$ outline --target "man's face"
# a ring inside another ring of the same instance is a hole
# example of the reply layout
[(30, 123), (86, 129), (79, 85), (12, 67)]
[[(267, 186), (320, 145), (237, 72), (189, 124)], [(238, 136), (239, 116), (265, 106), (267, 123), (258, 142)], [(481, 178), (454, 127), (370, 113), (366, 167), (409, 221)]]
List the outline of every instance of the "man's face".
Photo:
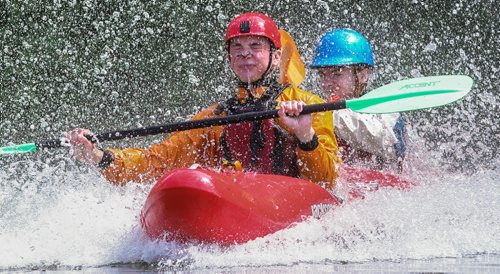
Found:
[(342, 99), (350, 99), (360, 97), (356, 90), (356, 76), (352, 67), (325, 67), (318, 69), (318, 74), (320, 78), (320, 85), (323, 92), (326, 97), (330, 98), (334, 96), (338, 96)]
[[(235, 74), (243, 82), (250, 83), (259, 80), (268, 67), (271, 50), (271, 45), (268, 39), (258, 36), (240, 36), (242, 37), (237, 37), (230, 40), (229, 49), (229, 58), (231, 67)], [(279, 65), (279, 56), (275, 56), (280, 51), (276, 51), (272, 54), (273, 58), (272, 67)]]

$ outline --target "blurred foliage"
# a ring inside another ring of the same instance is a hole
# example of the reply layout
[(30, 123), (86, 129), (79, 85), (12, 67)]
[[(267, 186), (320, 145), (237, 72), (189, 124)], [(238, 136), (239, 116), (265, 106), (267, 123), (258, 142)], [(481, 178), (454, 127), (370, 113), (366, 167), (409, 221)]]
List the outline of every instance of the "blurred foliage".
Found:
[[(221, 100), (232, 92), (232, 75), (226, 61), (222, 41), (226, 25), (237, 14), (248, 11), (265, 12), (275, 19), (279, 26), (292, 34), (306, 63), (311, 60), (315, 44), (321, 35), (332, 28), (341, 27), (353, 28), (366, 35), (373, 45), (377, 71), (372, 86), (377, 86), (405, 78), (444, 74), (467, 74), (477, 81), (472, 95), (452, 106), (406, 114), (412, 128), (424, 139), (428, 150), (443, 150), (449, 166), (465, 170), (488, 164), (489, 159), (497, 157), (499, 144), (499, 57), (499, 23), (494, 0), (474, 1), (356, 1), (352, 0), (258, 1), (173, 0), (169, 1), (119, 1), (105, 0), (37, 1), (1, 0), (0, 5), (0, 129), (1, 145), (26, 142), (41, 138), (51, 138), (73, 127), (87, 127), (97, 132), (164, 123), (184, 118), (200, 108)], [(309, 71), (304, 87), (318, 93), (315, 75)], [(144, 140), (137, 140), (134, 144), (145, 144)]]

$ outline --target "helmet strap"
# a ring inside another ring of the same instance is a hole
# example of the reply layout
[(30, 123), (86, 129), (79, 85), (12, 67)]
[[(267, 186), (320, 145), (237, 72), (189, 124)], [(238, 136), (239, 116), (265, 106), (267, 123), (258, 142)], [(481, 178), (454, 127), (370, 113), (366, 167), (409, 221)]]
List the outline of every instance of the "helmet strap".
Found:
[(268, 65), (265, 72), (263, 74), (260, 79), (256, 81), (264, 81), (264, 80), (270, 73), (270, 72), (272, 69), (273, 54), (276, 49), (274, 47), (272, 43), (271, 42), (271, 46), (269, 56), (269, 60)]

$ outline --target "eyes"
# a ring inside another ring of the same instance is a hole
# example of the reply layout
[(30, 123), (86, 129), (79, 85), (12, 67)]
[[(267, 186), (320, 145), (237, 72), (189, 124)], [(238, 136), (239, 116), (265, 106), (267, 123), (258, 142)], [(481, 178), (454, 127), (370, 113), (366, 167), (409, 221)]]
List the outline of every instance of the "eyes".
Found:
[(318, 71), (319, 78), (320, 77), (334, 77), (342, 75), (342, 71), (341, 70), (333, 71), (325, 71), (322, 70)]
[(318, 70), (317, 72), (319, 77), (323, 78), (330, 77), (338, 77), (344, 75), (346, 71), (347, 72), (351, 70), (350, 69), (349, 67), (330, 67), (326, 68), (323, 68)]
[(236, 42), (230, 44), (230, 51), (234, 53), (239, 53), (245, 50), (245, 48), (247, 48), (253, 52), (259, 52), (268, 49), (270, 50), (270, 46), (262, 42), (258, 41), (256, 42), (252, 42), (250, 43), (246, 46), (240, 43)]

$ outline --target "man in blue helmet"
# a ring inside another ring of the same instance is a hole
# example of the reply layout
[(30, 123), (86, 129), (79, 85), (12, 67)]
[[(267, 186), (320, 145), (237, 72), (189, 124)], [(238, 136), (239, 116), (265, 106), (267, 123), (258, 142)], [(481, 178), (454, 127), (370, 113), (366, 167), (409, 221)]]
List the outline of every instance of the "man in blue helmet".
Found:
[[(400, 114), (390, 114), (378, 115), (356, 113), (349, 109), (334, 111), (334, 122), (339, 150), (344, 162), (349, 165), (358, 165), (381, 169), (402, 170), (402, 162), (405, 156), (404, 121)], [(364, 36), (354, 30), (346, 29), (335, 29), (323, 35), (316, 48), (315, 57), (310, 67), (317, 70), (320, 80), (320, 84), (323, 94), (331, 101), (336, 101), (340, 99), (351, 99), (360, 97), (366, 92), (366, 88), (374, 67), (373, 56), (370, 44)]]

